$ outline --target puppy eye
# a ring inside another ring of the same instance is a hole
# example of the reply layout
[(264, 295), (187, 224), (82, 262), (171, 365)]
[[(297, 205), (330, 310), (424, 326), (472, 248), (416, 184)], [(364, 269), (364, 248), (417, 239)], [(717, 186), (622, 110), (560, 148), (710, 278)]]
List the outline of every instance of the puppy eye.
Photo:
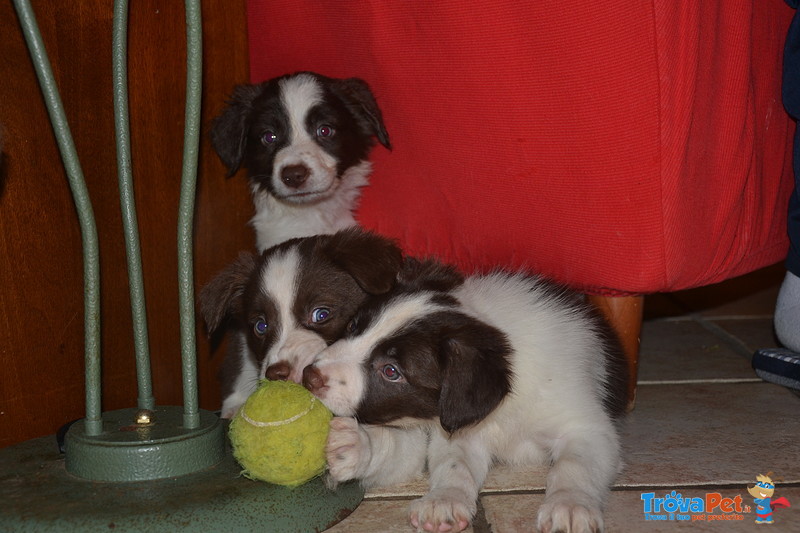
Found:
[(260, 337), (267, 333), (268, 325), (266, 321), (262, 319), (258, 319), (253, 326), (253, 330), (256, 335)]
[(386, 379), (390, 381), (395, 382), (401, 379), (402, 375), (395, 365), (391, 364), (385, 364), (382, 369), (382, 374)]
[(277, 142), (278, 138), (277, 134), (270, 130), (266, 130), (262, 135), (261, 140), (262, 144), (267, 145)]
[(346, 333), (351, 335), (355, 333), (357, 324), (355, 319), (349, 321), (346, 327)]
[(334, 128), (328, 125), (322, 125), (318, 127), (318, 128), (316, 133), (318, 137), (332, 137), (335, 132)]
[(311, 312), (311, 319), (312, 323), (318, 324), (324, 322), (330, 318), (331, 314), (330, 309), (322, 307), (316, 308)]

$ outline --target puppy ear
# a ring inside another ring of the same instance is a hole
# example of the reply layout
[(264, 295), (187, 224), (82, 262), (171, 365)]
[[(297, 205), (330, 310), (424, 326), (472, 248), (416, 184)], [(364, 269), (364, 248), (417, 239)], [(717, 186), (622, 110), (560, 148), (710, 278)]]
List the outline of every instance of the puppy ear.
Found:
[(386, 148), (391, 150), (391, 145), (388, 134), (383, 121), (382, 114), (377, 104), (376, 100), (367, 83), (357, 77), (341, 80), (335, 80), (331, 87), (334, 94), (342, 100), (353, 115), (357, 117), (360, 123)]
[(447, 432), (451, 433), (482, 420), (493, 411), (510, 391), (512, 376), (509, 360), (511, 349), (505, 336), (501, 331), (478, 320), (465, 316), (463, 322), (452, 331), (445, 333), (441, 348), (442, 385), (439, 402), (440, 424)]
[(238, 85), (234, 90), (225, 110), (213, 120), (210, 132), (211, 144), (228, 170), (227, 177), (231, 177), (239, 170), (245, 155), (252, 103), (261, 92), (262, 88), (258, 85)]
[(403, 287), (413, 291), (426, 290), (442, 292), (449, 292), (463, 283), (465, 277), (452, 266), (441, 263), (433, 259), (420, 260), (410, 257), (406, 257), (401, 271), (398, 276), (398, 281)]
[(254, 254), (243, 252), (234, 262), (229, 265), (201, 290), (199, 296), (200, 309), (209, 332), (214, 332), (228, 315), (235, 314), (242, 312), (242, 296), (249, 280), (257, 265), (257, 259)]
[(325, 251), (329, 259), (336, 265), (350, 274), (364, 291), (372, 295), (384, 294), (393, 288), (403, 263), (402, 251), (392, 240), (355, 228), (350, 228), (332, 235), (325, 245)]

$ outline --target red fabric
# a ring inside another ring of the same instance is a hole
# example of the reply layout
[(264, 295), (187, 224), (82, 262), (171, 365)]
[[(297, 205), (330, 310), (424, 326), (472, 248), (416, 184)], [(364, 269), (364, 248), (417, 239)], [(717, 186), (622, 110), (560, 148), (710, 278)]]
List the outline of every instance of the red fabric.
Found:
[(589, 292), (615, 294), (670, 291), (714, 283), (784, 259), (787, 248), (785, 233), (786, 204), (791, 184), (790, 154), (792, 126), (779, 101), (782, 45), (793, 11), (780, 0), (724, 0), (695, 2), (611, 0), (585, 2), (497, 0), (480, 5), (456, 0), (402, 4), (382, 1), (249, 0), (248, 21), (252, 81), (256, 82), (288, 72), (310, 70), (337, 77), (358, 76), (368, 81), (376, 95), (395, 149), (390, 153), (378, 147), (373, 154), (374, 172), (358, 213), (362, 225), (397, 238), (410, 254), (438, 256), (469, 271), (522, 266)]

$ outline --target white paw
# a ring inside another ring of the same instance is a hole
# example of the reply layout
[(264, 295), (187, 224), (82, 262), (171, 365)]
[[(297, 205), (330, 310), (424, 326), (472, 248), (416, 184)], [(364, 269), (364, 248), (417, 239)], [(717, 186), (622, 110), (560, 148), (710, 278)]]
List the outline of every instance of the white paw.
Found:
[(231, 406), (225, 406), (221, 409), (220, 418), (225, 419), (233, 419), (241, 408), (243, 404), (238, 404)]
[(465, 530), (469, 525), (477, 510), (475, 500), (467, 496), (465, 492), (458, 489), (448, 488), (430, 492), (423, 497), (412, 502), (409, 511), (409, 519), (411, 523), (418, 531), (439, 532), (459, 532)]
[(365, 430), (361, 429), (354, 418), (334, 417), (330, 423), (330, 430), (327, 441), (326, 454), (329, 476), (335, 482), (341, 482), (360, 478), (368, 467), (371, 456), (371, 451), (369, 445), (369, 438)]
[(601, 533), (604, 528), (601, 506), (589, 496), (580, 492), (560, 491), (547, 496), (539, 510), (538, 519), (538, 528), (543, 533)]

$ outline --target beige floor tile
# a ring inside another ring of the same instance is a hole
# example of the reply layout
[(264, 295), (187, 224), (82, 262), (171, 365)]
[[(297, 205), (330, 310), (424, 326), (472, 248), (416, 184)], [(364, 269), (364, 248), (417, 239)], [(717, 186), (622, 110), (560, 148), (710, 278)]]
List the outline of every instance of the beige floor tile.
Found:
[(750, 353), (754, 353), (758, 348), (764, 348), (777, 347), (778, 345), (774, 332), (773, 322), (772, 318), (767, 318), (763, 319), (755, 319), (745, 320), (729, 319), (715, 320), (714, 323), (720, 327), (726, 332), (738, 340)]
[[(500, 464), (492, 467), (484, 484), (483, 492), (507, 492), (544, 490), (547, 471), (546, 466), (514, 467)], [(404, 498), (419, 497), (425, 494), (429, 488), (427, 478), (416, 482), (371, 489), (366, 494), (366, 498)]]
[(416, 480), (385, 487), (374, 488), (367, 491), (366, 498), (406, 498), (419, 497), (426, 493), (428, 489), (428, 482), (427, 478), (423, 478)]
[[(328, 533), (408, 533), (414, 530), (408, 522), (407, 509), (409, 500), (365, 500), (351, 515), (335, 526), (327, 530)], [(466, 533), (474, 533), (471, 527), (466, 530)]]
[(800, 400), (782, 387), (765, 383), (739, 383), (735, 384), (652, 385), (639, 387), (636, 409), (629, 417), (623, 430), (623, 457), (627, 464), (617, 483), (626, 486), (681, 486), (746, 483), (754, 474), (771, 470), (782, 476), (785, 482), (800, 481)]
[(549, 469), (547, 466), (534, 466), (524, 467), (501, 465), (495, 465), (490, 471), (484, 485), (484, 492), (503, 492), (544, 490), (546, 482), (546, 476)]
[[(499, 464), (492, 467), (483, 486), (483, 493), (500, 492), (532, 491), (544, 490), (548, 468), (544, 466), (521, 467)], [(428, 491), (428, 482), (426, 478), (415, 482), (371, 489), (366, 494), (367, 498), (405, 498), (420, 497)]]
[(639, 382), (665, 382), (687, 380), (720, 380), (743, 379), (758, 380), (748, 360), (722, 339), (695, 321), (689, 320), (676, 321), (656, 320), (643, 323), (638, 376)]
[(509, 494), (505, 495), (485, 495), (481, 499), (486, 519), (493, 533), (531, 533), (536, 531), (536, 519), (538, 510), (544, 496), (540, 494)]
[[(536, 466), (522, 467), (499, 464), (492, 467), (484, 484), (483, 492), (507, 492), (544, 490), (546, 475), (548, 470), (547, 466)], [(424, 495), (428, 489), (428, 479), (424, 478), (416, 481), (384, 487), (374, 488), (367, 491), (366, 498), (415, 498)]]
[[(708, 494), (718, 494), (723, 498), (733, 499), (740, 495), (742, 512), (723, 513), (718, 507), (709, 512), (679, 513), (690, 520), (669, 520), (670, 516), (665, 513), (650, 513), (652, 519), (646, 520), (642, 494), (652, 492), (656, 498), (665, 498), (673, 489), (633, 491), (612, 491), (604, 518), (607, 533), (637, 533), (642, 532), (665, 533), (677, 530), (728, 533), (761, 531), (794, 532), (800, 531), (800, 488), (796, 487), (781, 488), (780, 483), (774, 496), (787, 498), (794, 507), (777, 510), (774, 515), (775, 524), (758, 529), (754, 522), (755, 518), (752, 498), (747, 493), (744, 485), (740, 488), (674, 489), (685, 498), (706, 498)], [(544, 498), (542, 494), (516, 494), (512, 495), (489, 495), (482, 498), (486, 519), (494, 533), (530, 533), (535, 530), (536, 514)], [(735, 520), (718, 520), (723, 516), (730, 516)], [(668, 520), (654, 520), (654, 516), (662, 516)]]

